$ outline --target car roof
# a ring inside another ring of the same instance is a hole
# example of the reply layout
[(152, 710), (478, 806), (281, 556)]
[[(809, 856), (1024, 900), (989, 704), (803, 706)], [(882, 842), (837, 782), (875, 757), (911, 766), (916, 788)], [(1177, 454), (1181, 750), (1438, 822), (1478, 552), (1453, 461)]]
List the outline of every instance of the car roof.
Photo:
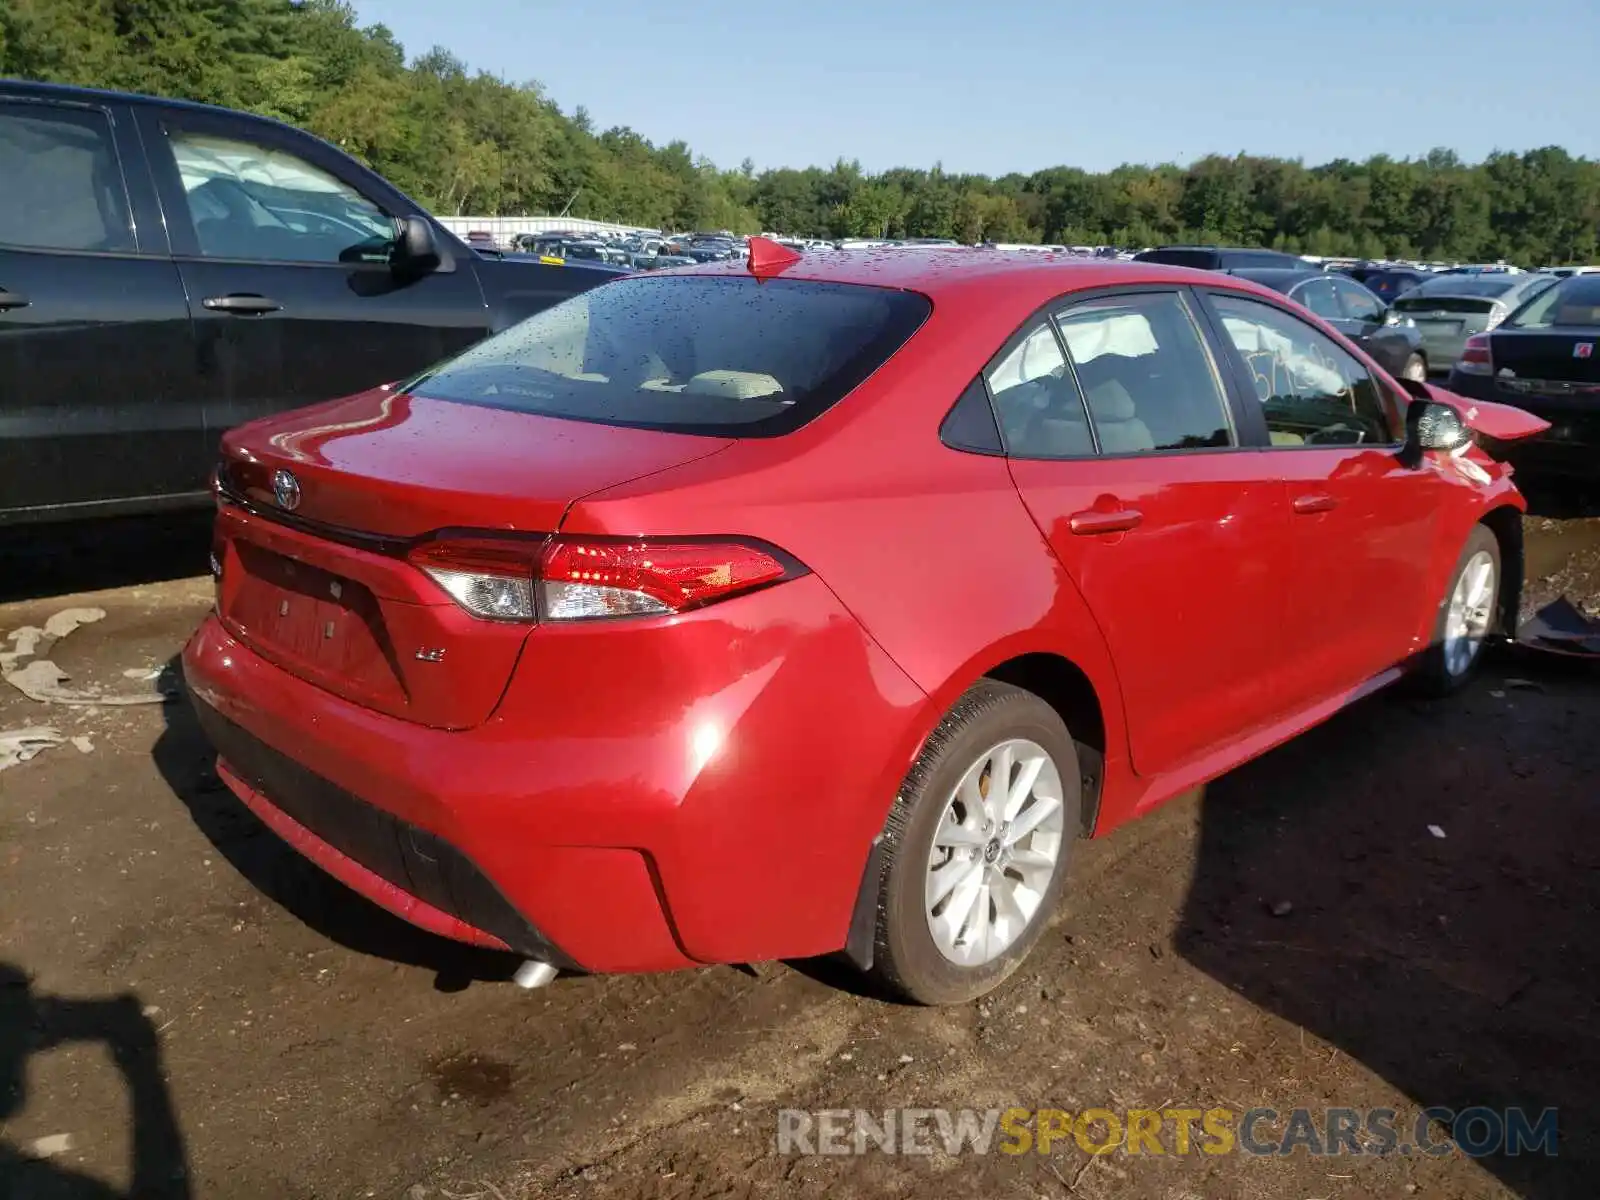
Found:
[[(781, 270), (781, 278), (893, 288), (921, 292), (938, 302), (943, 297), (1004, 290), (1007, 296), (1036, 307), (1066, 292), (1109, 286), (1129, 286), (1147, 283), (1212, 286), (1226, 285), (1227, 276), (1199, 269), (1150, 263), (1087, 258), (1050, 252), (985, 250), (980, 248), (902, 248), (812, 252)], [(737, 259), (671, 272), (676, 275), (741, 276), (749, 272), (744, 260)]]
[[(1305, 280), (1329, 277), (1329, 273), (1312, 268), (1270, 267), (1234, 268), (1226, 273), (1233, 276), (1248, 279), (1278, 290), (1287, 289)], [(1345, 282), (1351, 283), (1356, 282), (1346, 278)]]
[(224, 113), (270, 124), (292, 128), (277, 120), (246, 110), (144, 93), (122, 91), (65, 84), (22, 80), (8, 77), (0, 77), (0, 88), (9, 94), (29, 95), (67, 100), (95, 100), (107, 103), (148, 103), (208, 113)]
[(1446, 273), (1431, 275), (1417, 289), (1433, 296), (1455, 295), (1479, 297), (1490, 296), (1527, 287), (1530, 282), (1539, 278), (1536, 274), (1517, 275), (1496, 272), (1492, 273)]

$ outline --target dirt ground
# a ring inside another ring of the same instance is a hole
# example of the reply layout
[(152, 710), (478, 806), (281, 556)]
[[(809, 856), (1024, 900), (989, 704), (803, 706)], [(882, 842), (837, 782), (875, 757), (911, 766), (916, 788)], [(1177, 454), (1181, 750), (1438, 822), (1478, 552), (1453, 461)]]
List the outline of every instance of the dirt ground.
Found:
[[(948, 1196), (1096, 1198), (1592, 1197), (1600, 1192), (1600, 1132), (1590, 1086), (1600, 1075), (1600, 725), (1600, 671), (1503, 651), (1467, 693), (1438, 704), (1381, 694), (1286, 747), (1076, 854), (1067, 905), (1025, 970), (984, 1003), (934, 1012), (862, 997), (828, 963), (769, 964), (651, 977), (567, 978), (531, 994), (506, 982), (514, 962), (433, 939), (391, 918), (300, 862), (218, 784), (191, 715), (181, 703), (109, 709), (43, 706), (0, 688), (0, 728), (50, 723), (93, 747), (58, 746), (0, 774), (0, 1197), (390, 1197), (412, 1199)], [(1425, 1106), (1559, 1108), (1558, 1156), (1088, 1156), (1068, 1140), (1051, 1154), (811, 1157), (776, 1152), (778, 1110), (1012, 1107), (1396, 1108), (1402, 1132)], [(123, 672), (166, 665), (209, 604), (204, 526), (170, 521), (0, 552), (0, 634), (84, 601), (108, 610), (51, 651), (75, 684), (135, 687)], [(1529, 594), (1600, 601), (1600, 520), (1529, 518)]]

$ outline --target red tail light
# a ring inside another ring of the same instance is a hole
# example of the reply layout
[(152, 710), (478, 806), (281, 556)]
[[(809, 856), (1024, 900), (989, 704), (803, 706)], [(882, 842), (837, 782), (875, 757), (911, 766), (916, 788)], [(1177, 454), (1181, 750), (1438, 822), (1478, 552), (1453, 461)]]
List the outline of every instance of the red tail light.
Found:
[(556, 621), (679, 613), (711, 604), (799, 574), (804, 570), (776, 549), (742, 541), (619, 540), (591, 538), (518, 539), (488, 535), (439, 539), (416, 546), (408, 556), (465, 610), (482, 618), (519, 621)]
[(1464, 374), (1492, 375), (1491, 340), (1489, 333), (1482, 333), (1469, 336), (1455, 365), (1457, 371)]

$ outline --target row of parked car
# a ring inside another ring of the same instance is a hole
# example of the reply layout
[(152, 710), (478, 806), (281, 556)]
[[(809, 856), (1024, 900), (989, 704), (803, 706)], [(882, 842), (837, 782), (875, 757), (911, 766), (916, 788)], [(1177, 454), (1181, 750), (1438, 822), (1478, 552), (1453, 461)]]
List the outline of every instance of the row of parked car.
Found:
[(747, 240), (723, 233), (702, 233), (668, 236), (640, 233), (608, 238), (581, 231), (552, 230), (515, 236), (508, 245), (503, 245), (489, 233), (474, 231), (466, 235), (467, 244), (484, 253), (522, 253), (555, 260), (598, 263), (633, 270), (649, 271), (740, 257), (745, 253)]
[(1457, 267), (1437, 272), (1376, 263), (1325, 266), (1320, 263), (1283, 252), (1262, 249), (1197, 246), (1166, 246), (1137, 253), (1135, 260), (1189, 266), (1243, 275), (1291, 297), (1365, 346), (1393, 374), (1420, 380), (1448, 374), (1472, 336), (1494, 330), (1520, 306), (1563, 279), (1556, 271), (1526, 272), (1500, 265)]
[[(1429, 269), (1414, 264), (1359, 262), (1326, 264), (1275, 250), (1201, 246), (1165, 246), (1134, 253), (1097, 253), (1095, 247), (1039, 247), (1050, 252), (1201, 267), (1239, 273), (1285, 293), (1363, 344), (1394, 374), (1416, 379), (1447, 375), (1471, 336), (1495, 329), (1512, 311), (1563, 277), (1586, 269), (1573, 267), (1527, 272), (1500, 264)], [(544, 233), (519, 238), (520, 248), (536, 254), (609, 263), (638, 271), (743, 257), (746, 241), (728, 234), (698, 234), (668, 238), (636, 236), (608, 241), (576, 234)], [(961, 246), (952, 239), (930, 238), (821, 240), (777, 237), (778, 242), (800, 252)]]
[[(206, 483), (222, 431), (248, 420), (409, 376), (538, 311), (623, 273), (742, 257), (746, 243), (725, 231), (675, 236), (639, 235), (613, 243), (564, 234), (538, 235), (506, 248), (458, 238), (388, 182), (328, 143), (272, 120), (213, 107), (117, 93), (0, 80), (0, 320), (6, 367), (0, 371), (0, 524), (76, 518), (210, 502)], [(1359, 341), (1396, 376), (1418, 378), (1447, 372), (1477, 335), (1495, 331), (1555, 277), (1505, 273), (1438, 276), (1389, 301), (1353, 278), (1271, 251), (1166, 246), (1139, 257), (1247, 274), (1300, 301)], [(813, 240), (787, 239), (802, 254), (830, 248)], [(959, 249), (949, 240), (922, 239), (901, 244)]]
[(1170, 246), (1139, 253), (1136, 260), (1196, 267), (1248, 278), (1289, 296), (1357, 342), (1394, 376), (1420, 382), (1436, 377), (1452, 391), (1471, 398), (1512, 404), (1549, 421), (1552, 427), (1540, 436), (1496, 451), (1540, 483), (1600, 483), (1600, 357), (1600, 267), (1551, 267), (1532, 272), (1498, 264), (1406, 273), (1392, 264), (1351, 264), (1331, 268), (1277, 251), (1245, 248)]

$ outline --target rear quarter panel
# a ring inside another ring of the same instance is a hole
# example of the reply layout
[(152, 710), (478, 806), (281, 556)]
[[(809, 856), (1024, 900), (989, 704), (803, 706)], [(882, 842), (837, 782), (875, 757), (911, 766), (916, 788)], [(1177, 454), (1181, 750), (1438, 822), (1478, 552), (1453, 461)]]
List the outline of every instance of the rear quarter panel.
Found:
[[(936, 313), (903, 350), (851, 396), (808, 426), (783, 438), (742, 440), (721, 456), (588, 496), (571, 509), (562, 530), (581, 533), (735, 534), (766, 539), (799, 558), (821, 578), (890, 658), (926, 693), (927, 701), (886, 753), (872, 805), (877, 826), (924, 740), (959, 695), (982, 675), (1014, 656), (1037, 652), (1060, 654), (1081, 668), (1099, 694), (1106, 736), (1108, 782), (1126, 760), (1120, 697), (1105, 641), (1077, 590), (1044, 541), (1018, 496), (1003, 457), (952, 451), (937, 438), (940, 420), (991, 352), (1022, 317), (961, 323), (958, 309)], [(829, 714), (819, 709), (816, 717), (825, 729)]]

